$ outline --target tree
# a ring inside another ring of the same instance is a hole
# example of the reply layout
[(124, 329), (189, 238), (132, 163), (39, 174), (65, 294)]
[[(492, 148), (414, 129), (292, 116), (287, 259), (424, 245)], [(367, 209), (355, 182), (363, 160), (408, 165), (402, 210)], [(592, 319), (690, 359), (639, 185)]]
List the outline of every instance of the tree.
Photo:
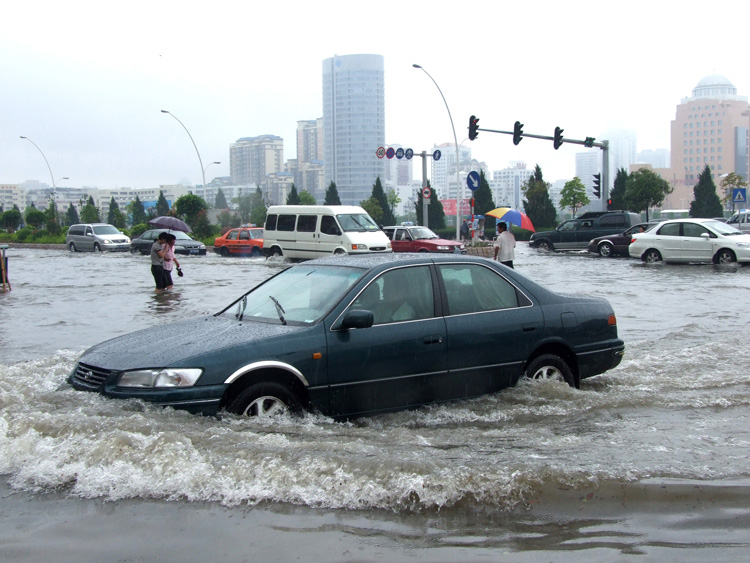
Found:
[(147, 217), (143, 203), (140, 199), (138, 195), (136, 195), (135, 199), (128, 204), (126, 209), (131, 218), (132, 225), (145, 224), (147, 221)]
[(628, 210), (638, 213), (645, 210), (646, 212), (646, 221), (648, 221), (648, 212), (649, 208), (661, 205), (667, 194), (671, 193), (672, 188), (667, 181), (651, 170), (646, 168), (642, 168), (630, 174), (627, 180), (625, 197)]
[(54, 199), (50, 199), (48, 206), (44, 213), (45, 215), (45, 220), (46, 230), (52, 234), (56, 234), (60, 232), (60, 226), (59, 215), (56, 202)]
[(67, 211), (65, 223), (68, 226), (79, 223), (80, 221), (79, 215), (77, 209), (71, 202)]
[(574, 218), (578, 209), (590, 203), (590, 201), (586, 193), (586, 189), (579, 177), (575, 177), (565, 184), (561, 192), (561, 200), (559, 205), (560, 209), (570, 209)]
[(207, 209), (201, 209), (192, 219), (191, 227), (193, 230), (194, 237), (201, 239), (209, 237), (213, 234), (213, 229), (208, 218)]
[(491, 190), (488, 182), (483, 170), (480, 170), (480, 182), (479, 186), (473, 195), (475, 202), (474, 206), (475, 214), (480, 215), (484, 215), (489, 211), (497, 207), (493, 199)]
[(34, 227), (34, 228), (38, 228), (45, 223), (46, 218), (45, 214), (34, 206), (33, 201), (30, 206), (26, 208), (25, 215), (25, 223)]
[(92, 196), (90, 196), (87, 202), (81, 211), (80, 217), (82, 223), (94, 223), (101, 222), (101, 219), (99, 211), (95, 204)]
[(324, 203), (326, 205), (341, 205), (341, 203), (335, 182), (331, 181), (326, 191)]
[(625, 210), (627, 207), (625, 199), (627, 181), (628, 177), (628, 173), (624, 168), (620, 168), (617, 172), (613, 185), (613, 189), (610, 193), (611, 205), (607, 207), (616, 210)]
[(386, 195), (390, 211), (394, 217), (395, 222), (395, 211), (399, 203), (402, 201), (398, 194), (398, 193), (395, 189), (391, 188)]
[(721, 179), (721, 187), (725, 195), (722, 199), (722, 201), (728, 209), (730, 202), (734, 211), (733, 192), (734, 188), (746, 188), (748, 184), (738, 175), (732, 172)]
[(382, 224), (383, 215), (383, 211), (379, 201), (376, 198), (372, 197), (367, 200), (360, 201), (360, 205), (377, 224)]
[(291, 188), (286, 200), (286, 205), (300, 205), (300, 199), (296, 188), (293, 182)]
[(250, 223), (261, 226), (264, 225), (267, 213), (267, 206), (264, 200), (261, 188), (258, 185), (255, 192), (252, 197), (250, 219)]
[[(194, 194), (186, 194), (177, 199), (174, 206), (176, 215), (184, 220), (191, 228), (196, 229), (196, 224), (198, 220), (200, 213), (207, 211), (208, 206), (203, 198)], [(198, 235), (202, 236), (206, 235)]]
[(302, 190), (299, 194), (300, 205), (315, 205), (316, 201), (313, 195), (306, 190)]
[[(445, 228), (445, 214), (442, 205), (437, 197), (431, 197), (428, 206), (428, 227), (432, 229), (440, 229)], [(417, 190), (417, 198), (415, 202), (415, 213), (416, 211), (417, 224), (422, 225), (423, 223), (423, 201), (422, 190), (421, 188)], [(427, 182), (427, 187), (430, 187), (430, 181)]]
[(22, 221), (22, 214), (18, 208), (15, 204), (13, 208), (6, 211), (2, 214), (2, 225), (8, 232), (12, 232), (16, 230)]
[(165, 216), (169, 214), (170, 208), (169, 204), (164, 195), (162, 191), (160, 190), (158, 199), (155, 207), (157, 216)]
[(537, 229), (544, 227), (553, 227), (556, 223), (557, 213), (549, 195), (549, 184), (543, 180), (541, 168), (537, 164), (533, 175), (523, 184), (522, 188), (525, 198), (523, 201), (523, 205), (525, 212), (529, 217)]
[(716, 187), (711, 175), (711, 168), (706, 164), (703, 171), (699, 175), (698, 182), (694, 187), (694, 199), (691, 203), (689, 216), (696, 218), (710, 218), (719, 216), (723, 216), (723, 209), (718, 194), (717, 196)]
[(215, 197), (215, 203), (214, 205), (215, 209), (228, 209), (228, 205), (224, 192), (219, 187)]
[(395, 222), (395, 218), (392, 212), (387, 198), (384, 191), (379, 175), (373, 185), (371, 198), (376, 200), (380, 206), (382, 211), (382, 224), (387, 225), (393, 225)]
[(119, 208), (118, 204), (112, 195), (110, 202), (108, 216), (106, 222), (119, 228), (125, 228), (125, 217)]

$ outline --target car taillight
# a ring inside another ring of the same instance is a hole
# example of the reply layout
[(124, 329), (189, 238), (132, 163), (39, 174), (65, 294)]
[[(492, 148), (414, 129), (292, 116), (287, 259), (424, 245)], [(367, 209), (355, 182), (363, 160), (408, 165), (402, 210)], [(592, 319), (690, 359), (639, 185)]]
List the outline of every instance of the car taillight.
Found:
[(611, 326), (616, 326), (617, 324), (616, 317), (614, 313), (613, 313), (609, 315), (608, 320), (608, 325)]

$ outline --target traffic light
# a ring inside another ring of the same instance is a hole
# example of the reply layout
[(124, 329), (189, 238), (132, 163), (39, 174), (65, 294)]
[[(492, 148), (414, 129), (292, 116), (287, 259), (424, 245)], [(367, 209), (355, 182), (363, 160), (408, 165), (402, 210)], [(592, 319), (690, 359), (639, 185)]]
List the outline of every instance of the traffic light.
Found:
[(563, 143), (563, 129), (559, 127), (555, 128), (553, 144), (555, 150), (559, 149), (559, 148)]
[(478, 123), (479, 119), (472, 114), (469, 121), (469, 139), (473, 141), (478, 135)]
[(589, 148), (593, 147), (595, 139), (594, 137), (586, 137), (584, 142), (584, 146)]
[(596, 198), (600, 198), (600, 192), (601, 188), (600, 186), (601, 178), (601, 174), (594, 174), (593, 193)]
[(612, 210), (612, 200), (610, 197), (607, 202), (607, 209), (608, 211)]
[(521, 142), (523, 134), (523, 130), (522, 129), (524, 125), (517, 120), (514, 124), (513, 142), (515, 146)]

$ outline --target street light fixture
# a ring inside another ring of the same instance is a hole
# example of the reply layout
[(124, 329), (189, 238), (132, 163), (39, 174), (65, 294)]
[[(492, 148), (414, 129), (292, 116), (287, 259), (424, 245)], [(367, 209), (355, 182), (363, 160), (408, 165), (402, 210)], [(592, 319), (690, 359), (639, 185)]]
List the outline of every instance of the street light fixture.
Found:
[(432, 76), (421, 66), (417, 64), (413, 64), (413, 68), (421, 69), (433, 82), (437, 88), (442, 98), (447, 109), (453, 133), (456, 153), (456, 177), (457, 181), (456, 192), (457, 196), (456, 217), (456, 241), (460, 240), (460, 228), (461, 222), (460, 218), (461, 214), (461, 201), (463, 198), (463, 187), (460, 182), (460, 176), (458, 163), (459, 159), (459, 145), (457, 139), (455, 128), (451, 113), (446, 100), (439, 86)]
[(219, 161), (215, 161), (205, 165), (207, 166), (203, 169), (204, 177), (204, 186), (205, 184), (205, 173), (208, 168), (212, 165), (218, 165), (222, 163)]
[(56, 185), (52, 171), (48, 161), (42, 150), (29, 138), (24, 136), (19, 137), (28, 141), (35, 146), (42, 156), (48, 168), (51, 177), (53, 190), (55, 189)]
[(205, 170), (203, 166), (201, 157), (196, 144), (192, 136), (186, 126), (182, 122), (181, 120), (167, 110), (161, 110), (161, 112), (169, 115), (176, 119), (185, 130), (189, 137), (196, 151), (198, 157), (201, 170), (202, 174), (203, 184), (204, 188), (206, 184), (205, 179)]

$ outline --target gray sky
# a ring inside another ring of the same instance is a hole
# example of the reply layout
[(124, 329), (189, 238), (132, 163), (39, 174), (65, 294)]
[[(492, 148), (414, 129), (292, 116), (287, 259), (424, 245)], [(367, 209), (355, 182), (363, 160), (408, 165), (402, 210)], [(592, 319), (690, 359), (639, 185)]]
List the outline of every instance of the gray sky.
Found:
[[(511, 131), (515, 119), (525, 123), (524, 132), (549, 135), (560, 125), (568, 138), (598, 137), (613, 127), (636, 131), (639, 150), (669, 148), (670, 122), (677, 106), (704, 76), (716, 73), (729, 77), (741, 95), (750, 96), (747, 25), (750, 20), (750, 2), (732, 0), (701, 8), (692, 3), (633, 0), (629, 2), (464, 0), (460, 2), (277, 1), (264, 3), (216, 0), (206, 3), (134, 0), (126, 3), (30, 0), (4, 3), (0, 39), (0, 183), (52, 180), (41, 155), (22, 135), (36, 142), (46, 157), (60, 185), (141, 188), (181, 182), (201, 183), (197, 154), (183, 128), (160, 109), (169, 110), (183, 122), (195, 140), (204, 163), (223, 162), (208, 168), (206, 179), (229, 174), (229, 145), (240, 137), (274, 134), (284, 138), (285, 158), (294, 158), (296, 121), (322, 117), (321, 61), (336, 54), (380, 53), (385, 59), (386, 103), (386, 142), (430, 151), (434, 143), (454, 142), (448, 114), (434, 83), (412, 63), (422, 64), (440, 86), (453, 117), (459, 144), (466, 138), (469, 115), (479, 116), (481, 127)], [(474, 157), (499, 170), (515, 159), (541, 165), (547, 181), (573, 177), (578, 146), (564, 145), (556, 152), (549, 141), (526, 139), (514, 147), (510, 136), (483, 132), (471, 145)]]

